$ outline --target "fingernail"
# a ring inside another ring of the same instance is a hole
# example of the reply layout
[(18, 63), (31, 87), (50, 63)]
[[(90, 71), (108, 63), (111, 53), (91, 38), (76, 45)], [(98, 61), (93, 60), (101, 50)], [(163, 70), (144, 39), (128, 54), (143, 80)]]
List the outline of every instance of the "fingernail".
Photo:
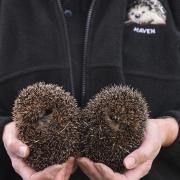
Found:
[(81, 163), (82, 162), (84, 158), (80, 158), (76, 159), (77, 162)]
[(125, 164), (126, 168), (130, 169), (134, 167), (135, 165), (135, 159), (136, 158), (130, 157), (125, 160)]
[(68, 161), (72, 161), (76, 159), (73, 157), (69, 157)]
[(80, 166), (86, 168), (88, 164), (86, 160), (84, 159), (86, 158), (79, 158), (77, 162), (78, 162)]
[(23, 158), (26, 157), (27, 151), (27, 147), (25, 146), (20, 146), (18, 151), (17, 154), (18, 156)]

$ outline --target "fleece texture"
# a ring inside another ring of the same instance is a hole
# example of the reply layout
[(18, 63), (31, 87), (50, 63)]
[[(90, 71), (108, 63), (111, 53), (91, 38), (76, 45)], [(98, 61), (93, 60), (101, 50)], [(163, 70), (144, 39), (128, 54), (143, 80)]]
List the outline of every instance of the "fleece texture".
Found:
[[(83, 107), (88, 101), (92, 97), (107, 85), (115, 85), (125, 84), (135, 88), (142, 92), (146, 99), (149, 105), (152, 118), (163, 116), (174, 116), (180, 123), (180, 4), (179, 0), (113, 0), (64, 0), (60, 6), (59, 0), (0, 0), (0, 129), (2, 137), (4, 125), (11, 121), (11, 112), (14, 101), (21, 89), (29, 85), (39, 81), (58, 84), (75, 96), (79, 105)], [(168, 179), (178, 180), (180, 176), (180, 136), (178, 136), (176, 142), (168, 148), (163, 149), (155, 161), (151, 170), (148, 176), (144, 177), (145, 180), (170, 180)], [(9, 159), (1, 139), (0, 146), (0, 179), (3, 180), (11, 179), (16, 180), (21, 179), (13, 170)], [(88, 179), (78, 170), (71, 179)]]

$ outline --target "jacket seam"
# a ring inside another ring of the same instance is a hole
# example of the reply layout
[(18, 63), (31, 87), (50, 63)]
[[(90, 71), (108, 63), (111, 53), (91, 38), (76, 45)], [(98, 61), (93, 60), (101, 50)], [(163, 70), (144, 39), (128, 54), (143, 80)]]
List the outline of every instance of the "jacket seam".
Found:
[(98, 64), (99, 65), (88, 65), (89, 68), (119, 68), (117, 69), (123, 70), (122, 66), (120, 64), (119, 66), (117, 65), (106, 64), (102, 65)]
[(68, 67), (64, 67), (55, 65), (51, 66), (48, 66), (29, 68), (25, 70), (18, 71), (14, 73), (11, 73), (7, 75), (5, 75), (1, 77), (0, 78), (0, 83), (2, 83), (7, 80), (9, 80), (15, 77), (17, 77), (21, 75), (23, 75), (34, 72), (44, 71), (49, 70), (64, 69), (68, 69)]
[(154, 73), (146, 73), (139, 71), (133, 72), (135, 71), (127, 71), (125, 72), (124, 73), (124, 74), (128, 74), (133, 75), (141, 76), (149, 78), (157, 79), (164, 80), (172, 80), (176, 81), (180, 80), (180, 76), (175, 77), (173, 76), (166, 75)]

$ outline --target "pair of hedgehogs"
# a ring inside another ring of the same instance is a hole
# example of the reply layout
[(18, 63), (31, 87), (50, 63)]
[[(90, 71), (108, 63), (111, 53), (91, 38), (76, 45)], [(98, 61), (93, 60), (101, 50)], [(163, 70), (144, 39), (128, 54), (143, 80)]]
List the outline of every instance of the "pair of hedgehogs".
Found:
[(13, 111), (13, 119), (16, 123), (19, 135), (19, 139), (29, 146), (30, 150), (30, 155), (25, 161), (34, 169), (38, 171), (54, 164), (63, 164), (70, 156), (79, 157), (87, 157), (96, 162), (104, 163), (115, 171), (120, 172), (124, 170), (123, 163), (123, 158), (140, 146), (143, 140), (145, 127), (148, 116), (148, 108), (145, 100), (139, 92), (126, 86), (114, 86), (105, 88), (92, 99), (88, 103), (84, 109), (79, 108), (75, 99), (69, 93), (64, 91), (63, 88), (52, 84), (46, 84), (41, 82), (29, 86), (21, 91), (14, 104)]

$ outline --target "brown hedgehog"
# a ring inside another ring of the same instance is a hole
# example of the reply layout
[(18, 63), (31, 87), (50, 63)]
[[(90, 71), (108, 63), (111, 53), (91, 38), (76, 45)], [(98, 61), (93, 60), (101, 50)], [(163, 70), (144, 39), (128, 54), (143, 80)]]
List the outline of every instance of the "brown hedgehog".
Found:
[(144, 99), (141, 94), (137, 91), (130, 88), (126, 86), (114, 86), (105, 88), (91, 100), (89, 102), (82, 112), (82, 116), (84, 124), (84, 129), (83, 136), (81, 140), (82, 144), (82, 156), (87, 157), (96, 162), (100, 162), (105, 164), (117, 172), (121, 172), (125, 169), (123, 165), (123, 159), (129, 154), (140, 146), (143, 140), (146, 121), (148, 118), (148, 108), (146, 103)]
[(61, 164), (65, 162), (70, 156), (78, 156), (78, 150), (79, 136), (78, 127), (79, 125), (78, 120), (79, 110), (76, 102), (74, 98), (69, 94), (71, 93), (66, 92), (60, 87), (56, 85), (41, 83), (37, 83), (29, 86), (27, 88), (22, 90), (19, 95), (15, 101), (13, 109), (13, 119), (16, 123), (18, 129), (19, 135), (19, 139), (21, 140), (30, 147), (30, 156), (24, 161), (34, 169), (38, 171), (55, 164)]

